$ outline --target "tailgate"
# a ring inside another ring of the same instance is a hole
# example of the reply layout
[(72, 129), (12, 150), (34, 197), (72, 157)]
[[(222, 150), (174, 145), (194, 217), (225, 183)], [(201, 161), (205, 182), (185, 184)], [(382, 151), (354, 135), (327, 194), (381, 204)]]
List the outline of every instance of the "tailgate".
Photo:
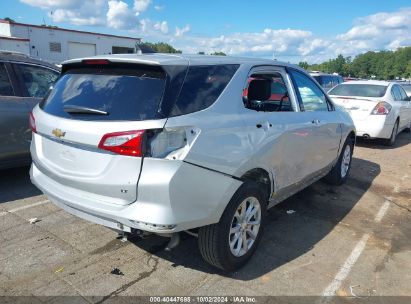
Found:
[(64, 186), (84, 191), (84, 195), (96, 195), (101, 200), (111, 203), (123, 205), (129, 204), (135, 201), (137, 197), (137, 186), (142, 164), (142, 157), (120, 155), (99, 149), (98, 145), (103, 135), (121, 130), (143, 130), (153, 128), (162, 128), (166, 121), (165, 119), (145, 121), (125, 122), (118, 122), (84, 121), (66, 119), (48, 114), (37, 107), (33, 111), (36, 121), (37, 133), (33, 133), (33, 138), (31, 150), (33, 161), (39, 170)]
[(351, 116), (354, 121), (363, 120), (367, 119), (367, 118), (378, 103), (378, 100), (361, 98), (340, 97), (336, 96), (330, 96), (336, 105), (342, 106), (345, 110), (349, 112)]

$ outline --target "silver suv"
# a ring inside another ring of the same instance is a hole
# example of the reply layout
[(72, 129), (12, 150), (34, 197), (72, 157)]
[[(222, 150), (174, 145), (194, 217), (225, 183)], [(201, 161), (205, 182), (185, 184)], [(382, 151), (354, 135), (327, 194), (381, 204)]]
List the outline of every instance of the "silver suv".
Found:
[(167, 55), (163, 54), (141, 55), (132, 54), (69, 60), (62, 65), (62, 75), (48, 96), (33, 110), (30, 121), (33, 130), (31, 180), (53, 202), (68, 212), (80, 217), (125, 233), (151, 232), (176, 238), (181, 230), (197, 234), (200, 251), (205, 260), (216, 267), (226, 270), (238, 269), (251, 257), (261, 239), (267, 210), (291, 195), (323, 177), (335, 184), (341, 184), (347, 179), (355, 140), (355, 131), (352, 120), (346, 112), (337, 108), (313, 79), (301, 69), (291, 65), (269, 60), (209, 56)]

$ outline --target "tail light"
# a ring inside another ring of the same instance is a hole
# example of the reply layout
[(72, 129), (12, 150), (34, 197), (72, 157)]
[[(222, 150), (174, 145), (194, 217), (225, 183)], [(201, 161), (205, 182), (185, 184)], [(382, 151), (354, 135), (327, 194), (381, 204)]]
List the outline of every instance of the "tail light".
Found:
[(177, 128), (173, 129), (158, 129), (120, 132), (110, 133), (103, 136), (98, 146), (99, 149), (110, 151), (117, 154), (123, 155), (140, 157), (144, 156), (158, 158), (179, 159), (185, 155), (187, 151), (183, 148), (188, 147), (186, 132), (185, 128)]
[(29, 125), (32, 131), (32, 132), (37, 133), (36, 129), (36, 125), (34, 116), (32, 112), (30, 112), (29, 115)]
[(386, 115), (390, 112), (391, 108), (392, 108), (390, 104), (382, 101), (383, 102), (378, 102), (378, 103), (375, 107), (371, 113), (373, 115)]
[(98, 146), (99, 149), (110, 151), (114, 153), (129, 156), (134, 156), (138, 157), (143, 155), (143, 139), (145, 131), (140, 130), (138, 131), (134, 131), (118, 132), (106, 134), (102, 137)]
[(105, 59), (85, 59), (87, 60), (82, 60), (82, 63), (88, 65), (105, 65), (110, 64), (110, 61)]

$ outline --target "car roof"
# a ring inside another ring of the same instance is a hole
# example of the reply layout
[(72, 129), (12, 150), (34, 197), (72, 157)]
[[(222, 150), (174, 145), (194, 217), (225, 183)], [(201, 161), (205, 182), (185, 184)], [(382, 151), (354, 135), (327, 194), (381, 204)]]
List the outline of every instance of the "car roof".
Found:
[(52, 69), (58, 71), (60, 70), (60, 68), (53, 64), (42, 60), (33, 58), (21, 53), (18, 53), (3, 51), (0, 50), (0, 61), (14, 62), (25, 63), (34, 64), (44, 66)]
[(366, 84), (377, 85), (388, 86), (392, 83), (391, 82), (378, 80), (350, 80), (349, 82), (345, 82), (343, 83), (344, 85), (357, 84)]
[(241, 57), (225, 56), (203, 55), (175, 54), (151, 53), (153, 54), (126, 54), (104, 55), (74, 59), (63, 62), (63, 65), (80, 62), (85, 59), (106, 59), (115, 62), (121, 62), (138, 63), (154, 65), (205, 65), (228, 64), (242, 64), (267, 65), (288, 66), (302, 70), (302, 69), (294, 65), (283, 62), (266, 59)]

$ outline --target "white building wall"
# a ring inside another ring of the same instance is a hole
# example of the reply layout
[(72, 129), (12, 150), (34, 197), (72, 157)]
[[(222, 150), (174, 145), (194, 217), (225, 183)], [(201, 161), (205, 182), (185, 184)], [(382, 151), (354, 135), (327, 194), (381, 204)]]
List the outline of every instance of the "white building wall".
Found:
[[(107, 36), (103, 35), (60, 30), (44, 27), (36, 27), (24, 25), (10, 24), (10, 31), (12, 36), (22, 38), (30, 39), (30, 56), (53, 62), (59, 63), (70, 58), (69, 57), (68, 46), (70, 42), (84, 43), (96, 45), (96, 55), (111, 54), (113, 46), (126, 47), (135, 49), (135, 45), (139, 42), (139, 39), (135, 39)], [(50, 43), (61, 43), (61, 52), (51, 52), (49, 44)]]
[(11, 36), (10, 29), (10, 28), (9, 24), (5, 23), (0, 23), (0, 36)]
[(23, 53), (28, 55), (30, 50), (29, 47), (29, 43), (28, 41), (24, 41), (14, 40), (7, 39), (0, 37), (0, 50), (5, 50), (14, 52), (18, 52)]

